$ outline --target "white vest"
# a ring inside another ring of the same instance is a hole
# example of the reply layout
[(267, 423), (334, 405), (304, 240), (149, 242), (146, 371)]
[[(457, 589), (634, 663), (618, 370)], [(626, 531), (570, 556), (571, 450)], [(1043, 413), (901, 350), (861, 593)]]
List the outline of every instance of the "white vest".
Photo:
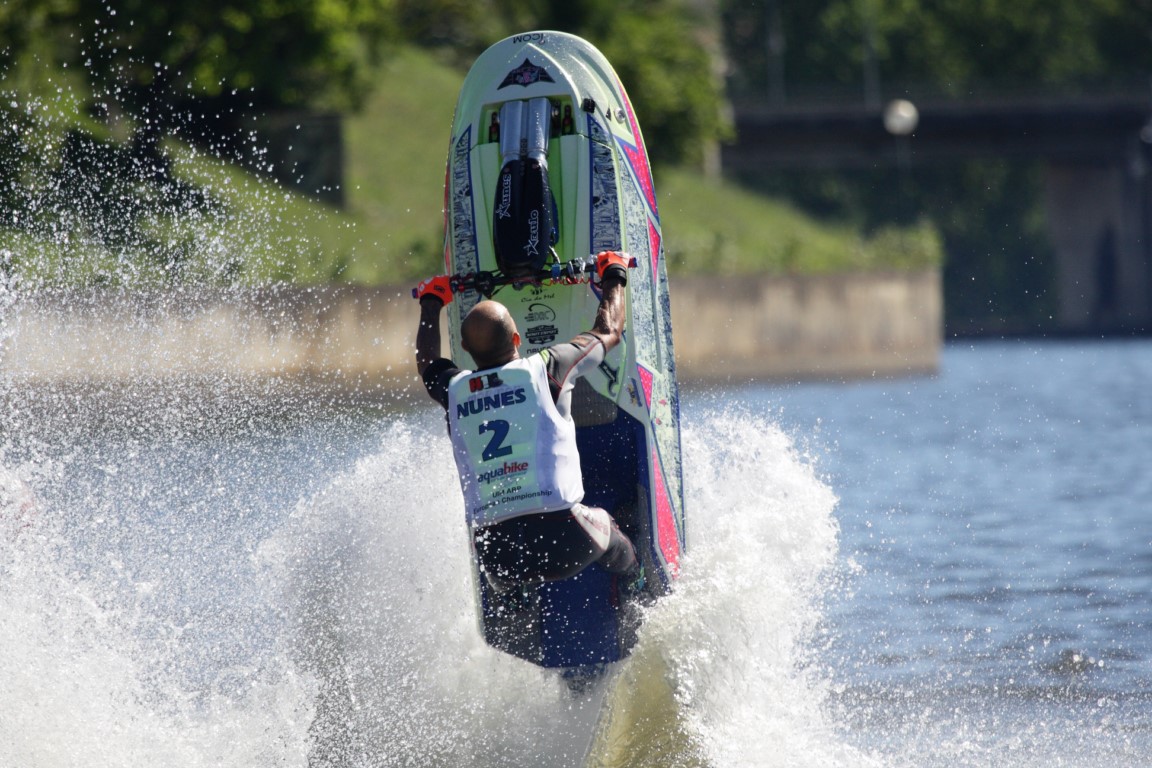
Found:
[(451, 379), (448, 389), (448, 420), (469, 523), (475, 528), (529, 513), (569, 509), (584, 496), (574, 423), (560, 414), (551, 396), (544, 360), (537, 354), (496, 368), (480, 372), (463, 371)]

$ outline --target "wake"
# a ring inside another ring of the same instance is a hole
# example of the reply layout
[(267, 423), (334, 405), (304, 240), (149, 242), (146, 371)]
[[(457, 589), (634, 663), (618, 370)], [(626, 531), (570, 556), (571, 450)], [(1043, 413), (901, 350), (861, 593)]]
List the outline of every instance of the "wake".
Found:
[(557, 675), (496, 652), (483, 643), (477, 631), (461, 502), (447, 441), (427, 440), (442, 424), (396, 423), (382, 436), (383, 449), (297, 511), (293, 530), (270, 547), (293, 577), (286, 600), (294, 606), (299, 665), (321, 680), (324, 693), (312, 732), (330, 764), (484, 766), (582, 765), (589, 738), (594, 740), (590, 765), (826, 765), (845, 760), (848, 753), (825, 718), (825, 680), (812, 646), (822, 597), (832, 584), (837, 553), (836, 498), (778, 426), (747, 413), (712, 412), (684, 425), (684, 455), (689, 547), (675, 592), (649, 610), (634, 657), (622, 665), (605, 711), (597, 713), (568, 691)]

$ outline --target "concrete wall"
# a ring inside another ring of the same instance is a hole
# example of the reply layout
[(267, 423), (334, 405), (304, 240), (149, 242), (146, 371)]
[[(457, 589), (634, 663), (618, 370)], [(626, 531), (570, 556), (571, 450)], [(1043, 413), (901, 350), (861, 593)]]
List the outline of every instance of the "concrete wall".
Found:
[(672, 305), (677, 364), (683, 379), (712, 380), (846, 378), (899, 375), (937, 371), (944, 320), (939, 271), (908, 273), (778, 277), (712, 277), (708, 279), (683, 279), (673, 284)]
[[(153, 381), (261, 377), (301, 380), (348, 388), (405, 387), (414, 383), (413, 342), (418, 314), (407, 287), (373, 288), (342, 287), (214, 292), (202, 290), (143, 295), (123, 292), (47, 293), (23, 297), (8, 308), (9, 317), (0, 329), (0, 373), (10, 380), (33, 385), (56, 382), (101, 383), (141, 379)], [(673, 281), (673, 319), (679, 375), (684, 382), (762, 378), (887, 376), (935, 370), (941, 338), (942, 308), (939, 273), (933, 271), (911, 274), (781, 278), (686, 278)]]
[(773, 277), (683, 278), (672, 284), (672, 299), (675, 349), (680, 373), (683, 379), (710, 380), (841, 378), (902, 375), (936, 371), (943, 332), (942, 278), (936, 269), (912, 273)]

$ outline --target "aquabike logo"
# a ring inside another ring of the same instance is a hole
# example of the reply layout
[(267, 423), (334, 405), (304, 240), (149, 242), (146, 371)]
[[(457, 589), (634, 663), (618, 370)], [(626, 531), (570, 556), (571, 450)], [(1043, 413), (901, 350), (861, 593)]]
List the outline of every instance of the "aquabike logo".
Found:
[(514, 389), (496, 394), (473, 398), (457, 404), (457, 417), (462, 419), (492, 410), (525, 402), (527, 398), (524, 387)]
[(510, 475), (521, 474), (528, 471), (529, 467), (529, 462), (519, 462), (511, 461), (498, 468), (481, 473), (476, 476), (479, 483), (486, 484)]

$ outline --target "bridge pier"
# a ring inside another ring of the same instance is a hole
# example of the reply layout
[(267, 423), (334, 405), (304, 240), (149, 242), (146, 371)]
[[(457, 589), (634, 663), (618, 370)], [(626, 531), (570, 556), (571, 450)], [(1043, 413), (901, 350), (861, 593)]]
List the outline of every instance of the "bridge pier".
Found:
[(1049, 233), (1056, 258), (1057, 330), (1071, 333), (1147, 331), (1152, 323), (1152, 248), (1148, 238), (1152, 225), (1152, 182), (1140, 147), (1135, 147), (1128, 163), (1099, 163), (1056, 160), (1046, 163), (1044, 193)]

